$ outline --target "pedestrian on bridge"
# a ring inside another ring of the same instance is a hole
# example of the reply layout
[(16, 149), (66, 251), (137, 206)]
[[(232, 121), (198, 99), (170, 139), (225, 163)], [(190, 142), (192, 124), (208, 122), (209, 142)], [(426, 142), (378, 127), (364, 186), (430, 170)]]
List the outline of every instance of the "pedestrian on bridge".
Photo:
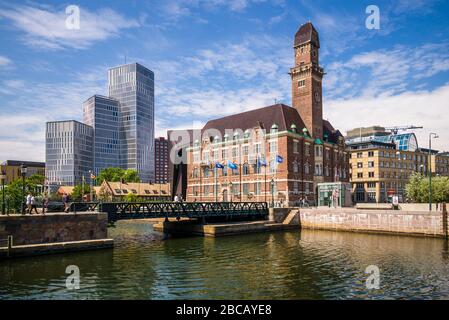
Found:
[(32, 214), (33, 214), (33, 210), (37, 213), (35, 214), (39, 214), (37, 210), (37, 205), (36, 200), (34, 195), (32, 195), (30, 201), (30, 206), (31, 208), (29, 213)]

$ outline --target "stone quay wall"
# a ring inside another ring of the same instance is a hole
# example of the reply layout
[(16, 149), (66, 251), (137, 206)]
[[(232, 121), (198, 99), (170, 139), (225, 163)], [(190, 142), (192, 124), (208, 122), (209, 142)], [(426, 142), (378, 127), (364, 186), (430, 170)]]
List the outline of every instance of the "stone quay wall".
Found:
[(448, 221), (446, 208), (440, 211), (413, 211), (391, 210), (363, 210), (350, 208), (332, 209), (308, 209), (300, 208), (300, 224), (301, 228), (314, 229), (319, 229), (343, 231), (349, 231), (402, 234), (441, 237), (448, 237)]
[(13, 246), (22, 245), (79, 241), (105, 239), (107, 238), (107, 229), (108, 221), (106, 213), (57, 213), (59, 214), (33, 215), (18, 215), (0, 216), (0, 246), (4, 244), (8, 236), (13, 236)]

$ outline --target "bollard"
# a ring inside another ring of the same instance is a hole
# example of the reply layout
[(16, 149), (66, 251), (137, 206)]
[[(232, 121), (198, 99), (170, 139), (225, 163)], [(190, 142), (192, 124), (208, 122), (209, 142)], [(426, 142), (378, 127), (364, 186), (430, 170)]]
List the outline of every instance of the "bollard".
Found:
[(11, 249), (12, 251), (13, 241), (13, 237), (12, 235), (8, 235), (7, 242), (7, 257), (10, 257)]

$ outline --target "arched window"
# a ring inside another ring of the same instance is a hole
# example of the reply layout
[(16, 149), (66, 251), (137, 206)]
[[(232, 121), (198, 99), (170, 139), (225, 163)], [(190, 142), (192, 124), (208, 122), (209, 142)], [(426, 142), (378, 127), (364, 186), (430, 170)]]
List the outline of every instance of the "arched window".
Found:
[(278, 132), (278, 126), (275, 122), (271, 127), (271, 129), (270, 133), (274, 133)]
[(205, 167), (204, 170), (204, 177), (207, 178), (210, 176), (210, 169), (209, 167)]
[(299, 169), (298, 163), (295, 161), (293, 164), (293, 171), (294, 173), (298, 173)]

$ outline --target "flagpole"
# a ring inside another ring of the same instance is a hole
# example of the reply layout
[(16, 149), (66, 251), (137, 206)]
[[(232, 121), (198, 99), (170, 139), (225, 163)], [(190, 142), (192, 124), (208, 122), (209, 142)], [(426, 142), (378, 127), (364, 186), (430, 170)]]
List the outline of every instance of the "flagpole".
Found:
[(265, 202), (267, 202), (267, 166), (265, 165), (264, 183), (265, 195)]
[(214, 169), (215, 173), (214, 172), (215, 176), (215, 202), (218, 202), (218, 190), (217, 173), (218, 173), (216, 165), (215, 165)]
[(201, 161), (199, 166), (200, 172), (200, 193), (199, 191), (200, 197), (200, 202), (202, 202), (202, 191), (203, 193), (202, 184), (202, 166)]

